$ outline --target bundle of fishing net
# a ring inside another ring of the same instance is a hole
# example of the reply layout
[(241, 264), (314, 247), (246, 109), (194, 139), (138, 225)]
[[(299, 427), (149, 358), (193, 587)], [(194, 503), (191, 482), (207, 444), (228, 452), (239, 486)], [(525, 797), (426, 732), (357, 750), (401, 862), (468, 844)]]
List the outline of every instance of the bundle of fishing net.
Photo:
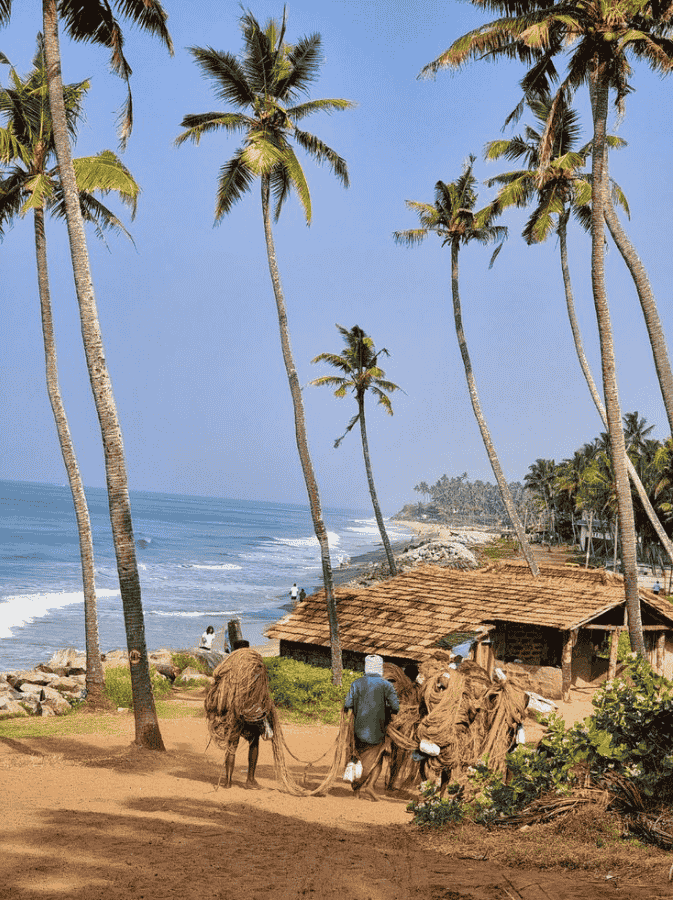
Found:
[(298, 796), (324, 795), (342, 771), (353, 747), (353, 733), (352, 722), (343, 714), (333, 759), (327, 774), (316, 788), (309, 790), (295, 782), (288, 768), (285, 753), (290, 752), (284, 737), (279, 716), (270, 693), (268, 675), (263, 659), (258, 652), (250, 648), (240, 648), (229, 655), (213, 672), (214, 680), (206, 695), (205, 709), (209, 732), (219, 747), (226, 752), (229, 747), (232, 735), (240, 734), (249, 740), (258, 735), (268, 735), (270, 728), (276, 778), (288, 793)]
[(468, 660), (463, 661), (459, 668), (452, 667), (450, 653), (439, 650), (420, 665), (416, 697), (407, 690), (406, 701), (400, 703), (400, 712), (388, 730), (388, 737), (397, 749), (396, 767), (398, 772), (410, 772), (410, 764), (402, 762), (400, 754), (414, 752), (424, 760), (426, 769), (438, 775), (443, 771), (450, 780), (462, 780), (467, 767), (483, 761), (493, 772), (505, 769), (505, 758), (514, 741), (518, 727), (524, 716), (527, 700), (526, 693), (513, 682), (493, 680), (483, 668)]

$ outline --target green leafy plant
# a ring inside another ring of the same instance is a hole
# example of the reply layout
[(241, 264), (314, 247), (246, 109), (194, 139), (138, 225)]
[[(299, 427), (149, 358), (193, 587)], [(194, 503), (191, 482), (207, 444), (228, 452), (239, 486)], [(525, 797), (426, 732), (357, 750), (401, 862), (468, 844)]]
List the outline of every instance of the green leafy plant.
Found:
[(448, 787), (449, 798), (444, 799), (440, 797), (438, 786), (429, 781), (421, 783), (420, 799), (410, 802), (405, 809), (413, 814), (412, 824), (437, 827), (462, 821), (467, 813), (467, 807), (463, 802), (463, 788), (454, 783)]
[(170, 653), (173, 666), (182, 671), (187, 668), (192, 668), (205, 674), (211, 673), (208, 666), (204, 660), (186, 652), (182, 651)]

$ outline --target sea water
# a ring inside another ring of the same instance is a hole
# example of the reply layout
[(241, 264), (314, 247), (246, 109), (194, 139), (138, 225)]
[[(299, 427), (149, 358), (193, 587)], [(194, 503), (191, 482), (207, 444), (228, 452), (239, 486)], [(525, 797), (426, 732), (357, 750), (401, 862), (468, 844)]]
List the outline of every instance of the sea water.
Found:
[[(243, 635), (253, 645), (264, 643), (263, 631), (284, 613), (293, 582), (310, 593), (321, 585), (322, 572), (319, 551), (308, 506), (132, 491), (131, 503), (148, 649), (168, 648), (179, 649), (196, 646), (203, 631), (211, 623), (220, 635), (230, 619), (239, 618)], [(77, 528), (69, 487), (0, 480), (0, 672), (48, 661), (58, 648), (85, 646), (82, 581)], [(127, 646), (105, 489), (86, 489), (93, 534), (100, 646), (103, 652)], [(323, 514), (328, 533), (333, 568), (380, 546), (380, 537), (371, 511), (325, 508)], [(410, 536), (401, 524), (386, 523), (392, 542)]]

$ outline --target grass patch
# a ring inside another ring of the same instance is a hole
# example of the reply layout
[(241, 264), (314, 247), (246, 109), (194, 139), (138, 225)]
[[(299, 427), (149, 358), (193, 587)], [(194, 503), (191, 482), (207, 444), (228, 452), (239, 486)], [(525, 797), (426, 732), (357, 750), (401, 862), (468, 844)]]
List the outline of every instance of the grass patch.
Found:
[(192, 668), (205, 674), (210, 674), (208, 666), (204, 660), (186, 652), (185, 651), (171, 653), (172, 664), (181, 671), (187, 668)]
[[(114, 708), (132, 706), (132, 693), (130, 669), (126, 666), (120, 666), (107, 669), (105, 675), (105, 693)], [(170, 681), (151, 668), (150, 675), (155, 700), (164, 698), (170, 695), (172, 687)]]
[(277, 707), (283, 710), (285, 719), (297, 723), (306, 722), (335, 724), (339, 722), (341, 708), (351, 683), (363, 674), (349, 670), (344, 670), (342, 685), (337, 687), (332, 684), (331, 670), (317, 667), (286, 658), (273, 657), (264, 659), (269, 677), (270, 691)]
[(519, 548), (516, 540), (501, 538), (495, 542), (487, 545), (480, 548), (480, 552), (488, 559), (495, 560), (514, 558), (518, 553)]
[(109, 733), (115, 733), (115, 716), (108, 714), (90, 714), (83, 706), (58, 717), (46, 717), (36, 716), (5, 719), (0, 721), (0, 738), (14, 739), (47, 737)]

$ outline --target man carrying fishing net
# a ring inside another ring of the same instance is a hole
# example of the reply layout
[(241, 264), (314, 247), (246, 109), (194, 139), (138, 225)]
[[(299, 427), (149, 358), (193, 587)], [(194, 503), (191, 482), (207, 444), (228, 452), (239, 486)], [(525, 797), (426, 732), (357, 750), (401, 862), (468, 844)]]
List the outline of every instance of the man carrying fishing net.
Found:
[(206, 696), (205, 707), (209, 731), (219, 746), (225, 751), (224, 776), (224, 788), (231, 788), (237, 748), (241, 735), (249, 744), (246, 787), (250, 789), (261, 789), (255, 777), (259, 751), (259, 738), (273, 739), (276, 711), (270, 694), (267, 673), (261, 656), (257, 651), (250, 649), (248, 641), (239, 640), (234, 643), (233, 651), (213, 672), (214, 681)]
[(354, 756), (358, 758), (362, 766), (362, 773), (352, 781), (352, 787), (358, 798), (365, 797), (374, 801), (379, 800), (374, 792), (374, 787), (382, 769), (384, 756), (386, 729), (392, 715), (398, 714), (399, 702), (395, 689), (391, 683), (383, 678), (383, 659), (376, 655), (370, 655), (365, 658), (365, 675), (353, 682), (344, 704), (344, 710), (353, 710), (354, 746)]

